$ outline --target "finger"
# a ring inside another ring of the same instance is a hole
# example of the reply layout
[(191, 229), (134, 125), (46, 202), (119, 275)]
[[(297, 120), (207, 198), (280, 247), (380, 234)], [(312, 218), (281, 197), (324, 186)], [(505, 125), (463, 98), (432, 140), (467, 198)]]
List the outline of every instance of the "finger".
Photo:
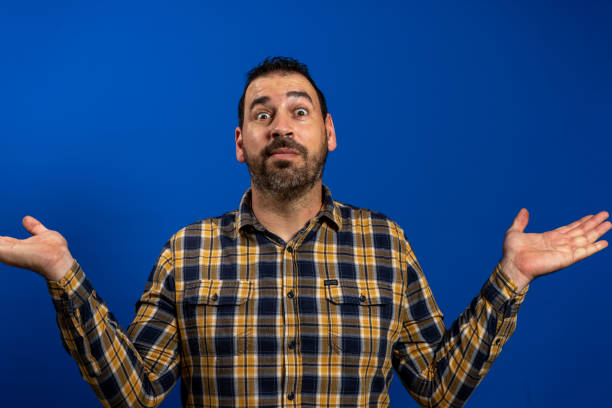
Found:
[(3, 235), (0, 239), (0, 262), (10, 265), (14, 265), (14, 254), (16, 245), (19, 240), (9, 237), (4, 237)]
[(22, 222), (22, 223), (25, 229), (33, 235), (37, 235), (47, 230), (42, 223), (33, 217), (29, 216), (25, 216)]
[(570, 238), (571, 243), (576, 247), (581, 247), (590, 244), (594, 242), (606, 233), (612, 228), (612, 224), (610, 221), (606, 221), (585, 232), (582, 234), (574, 236)]
[(522, 208), (517, 215), (514, 220), (508, 231), (512, 231), (523, 232), (527, 225), (529, 220), (529, 212), (524, 208)]
[(558, 228), (555, 230), (564, 233), (568, 232), (573, 229), (579, 226), (586, 221), (592, 217), (594, 216), (592, 215), (588, 215), (584, 217), (567, 225)]
[(585, 234), (589, 242), (594, 242), (606, 233), (611, 229), (612, 229), (612, 224), (609, 220), (600, 224)]
[(0, 245), (12, 245), (20, 240), (10, 237), (0, 236)]
[(602, 211), (584, 222), (580, 225), (565, 233), (570, 237), (575, 237), (580, 235), (589, 233), (593, 229), (598, 227), (603, 221), (607, 219), (609, 215), (606, 211)]
[(577, 248), (574, 251), (574, 262), (576, 262), (586, 258), (602, 250), (608, 246), (608, 241), (602, 240), (586, 246)]

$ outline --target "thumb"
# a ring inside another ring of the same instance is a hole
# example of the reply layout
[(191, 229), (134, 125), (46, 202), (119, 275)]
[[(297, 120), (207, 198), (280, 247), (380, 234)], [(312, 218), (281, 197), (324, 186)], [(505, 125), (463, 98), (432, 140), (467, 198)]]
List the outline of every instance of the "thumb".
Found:
[(529, 220), (529, 213), (526, 208), (522, 208), (517, 215), (514, 220), (508, 231), (510, 231), (523, 232), (527, 225)]
[(30, 216), (25, 216), (22, 221), (22, 223), (25, 229), (33, 235), (37, 235), (45, 231), (47, 231), (47, 229), (41, 222), (36, 219)]

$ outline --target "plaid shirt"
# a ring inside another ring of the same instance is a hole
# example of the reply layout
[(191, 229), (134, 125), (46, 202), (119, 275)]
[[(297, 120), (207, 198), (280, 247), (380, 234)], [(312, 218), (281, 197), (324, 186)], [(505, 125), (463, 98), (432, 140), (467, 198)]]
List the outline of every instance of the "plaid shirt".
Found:
[(174, 235), (164, 246), (136, 308), (136, 316), (126, 333), (117, 322), (76, 263), (60, 282), (48, 282), (65, 348), (76, 359), (81, 373), (106, 407), (151, 407), (159, 405), (180, 376), (183, 407), (387, 407), (393, 367), (410, 393), (423, 406), (462, 406), (486, 372), (515, 328), (517, 311), (524, 297), (497, 266), (472, 303), (447, 331), (429, 287), (402, 230), (384, 215), (334, 201), (325, 186), (321, 211), (288, 242), (269, 232), (257, 221), (250, 208), (250, 191), (244, 195), (239, 210), (191, 224)]

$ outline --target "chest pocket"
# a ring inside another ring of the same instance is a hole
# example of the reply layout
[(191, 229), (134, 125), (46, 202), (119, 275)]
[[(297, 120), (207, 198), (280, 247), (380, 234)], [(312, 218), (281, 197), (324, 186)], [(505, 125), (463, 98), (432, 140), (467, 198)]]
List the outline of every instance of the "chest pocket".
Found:
[(338, 280), (325, 281), (325, 289), (330, 319), (329, 325), (331, 346), (334, 351), (345, 356), (375, 356), (384, 357), (387, 353), (388, 338), (393, 320), (393, 294), (391, 285), (375, 282), (337, 281)]
[(184, 346), (188, 348), (192, 356), (201, 355), (220, 357), (241, 354), (245, 351), (248, 316), (250, 304), (249, 300), (252, 295), (253, 287), (253, 281), (200, 280), (202, 281), (192, 282), (185, 286), (183, 301)]

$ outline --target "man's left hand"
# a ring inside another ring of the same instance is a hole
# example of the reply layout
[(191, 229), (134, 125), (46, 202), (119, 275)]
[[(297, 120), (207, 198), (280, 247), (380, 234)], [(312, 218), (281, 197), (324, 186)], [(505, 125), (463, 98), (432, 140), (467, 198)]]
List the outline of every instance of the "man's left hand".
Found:
[(524, 289), (534, 278), (559, 270), (588, 257), (597, 252), (607, 247), (608, 243), (604, 240), (596, 241), (603, 235), (612, 228), (610, 221), (605, 221), (609, 215), (605, 210), (595, 215), (588, 215), (568, 225), (543, 233), (523, 233), (529, 221), (529, 212), (523, 208), (519, 212), (505, 235), (501, 265), (502, 271), (515, 282), (520, 290)]

